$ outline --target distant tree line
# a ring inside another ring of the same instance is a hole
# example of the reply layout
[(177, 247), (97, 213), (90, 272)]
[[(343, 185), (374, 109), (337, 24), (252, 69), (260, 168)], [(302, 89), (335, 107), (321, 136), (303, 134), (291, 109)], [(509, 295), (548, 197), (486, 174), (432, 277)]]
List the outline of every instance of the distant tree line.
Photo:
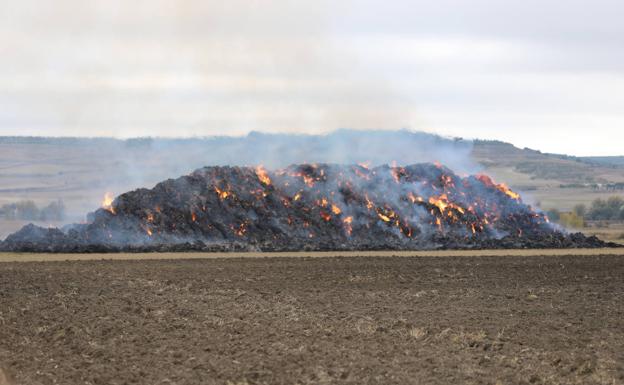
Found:
[(624, 221), (624, 198), (617, 196), (606, 199), (595, 199), (589, 207), (584, 204), (576, 205), (571, 212), (563, 213), (555, 209), (550, 210), (546, 213), (551, 220), (562, 224), (569, 227), (583, 227), (586, 221), (604, 221), (608, 220), (613, 221)]
[(5, 204), (0, 207), (0, 218), (7, 220), (20, 220), (43, 221), (62, 221), (65, 217), (65, 206), (61, 199), (50, 203), (46, 206), (39, 208), (33, 200), (24, 200), (15, 203)]
[(560, 188), (585, 188), (589, 187), (595, 190), (604, 191), (615, 191), (624, 190), (624, 183), (620, 182), (616, 183), (578, 183), (564, 184), (560, 184)]

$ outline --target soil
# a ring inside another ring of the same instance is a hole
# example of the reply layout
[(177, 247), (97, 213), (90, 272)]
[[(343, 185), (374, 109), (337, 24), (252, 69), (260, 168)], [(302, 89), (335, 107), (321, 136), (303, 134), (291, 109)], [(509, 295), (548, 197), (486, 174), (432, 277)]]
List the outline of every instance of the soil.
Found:
[(0, 377), (14, 384), (428, 384), (623, 384), (624, 376), (624, 257), (609, 256), (405, 257), (295, 258), (233, 258), (197, 260), (30, 262), (0, 262)]

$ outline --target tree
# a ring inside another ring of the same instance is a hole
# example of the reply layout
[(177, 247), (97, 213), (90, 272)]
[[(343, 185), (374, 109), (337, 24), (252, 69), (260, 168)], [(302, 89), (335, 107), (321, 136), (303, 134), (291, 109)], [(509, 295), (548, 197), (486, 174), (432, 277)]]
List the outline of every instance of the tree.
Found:
[(618, 196), (614, 196), (607, 199), (608, 200), (601, 199), (597, 199), (593, 202), (589, 211), (587, 215), (588, 218), (594, 220), (616, 220), (621, 218), (622, 207), (624, 206), (624, 199)]
[(587, 212), (587, 208), (585, 204), (578, 204), (574, 206), (573, 211), (576, 215), (582, 218), (583, 218), (586, 216)]

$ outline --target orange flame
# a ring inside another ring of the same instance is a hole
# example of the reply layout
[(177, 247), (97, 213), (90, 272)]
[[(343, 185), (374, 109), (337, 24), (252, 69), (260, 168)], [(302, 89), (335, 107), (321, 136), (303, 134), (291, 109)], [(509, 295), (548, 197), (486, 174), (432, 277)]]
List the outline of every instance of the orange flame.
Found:
[(420, 202), (420, 203), (424, 201), (422, 197), (418, 196), (417, 196), (411, 192), (409, 192), (408, 195), (408, 197), (412, 203), (415, 203)]
[(309, 187), (313, 187), (314, 185), (314, 179), (311, 177), (306, 175), (302, 175), (302, 177), (304, 180), (305, 184)]
[(342, 214), (340, 213), (342, 212), (340, 208), (334, 204), (332, 204), (331, 208), (333, 213), (336, 215)]
[(379, 218), (385, 222), (389, 222), (392, 220), (389, 217), (383, 214), (378, 212), (378, 214), (377, 212)]
[(520, 200), (520, 195), (512, 190), (505, 184), (497, 184), (487, 175), (480, 174), (475, 177), (489, 187), (493, 187), (497, 189), (510, 197), (515, 200)]
[(439, 210), (443, 213), (449, 205), (448, 198), (446, 194), (442, 194), (439, 198), (431, 197), (429, 199), (429, 203), (436, 206)]
[(224, 200), (231, 194), (227, 191), (225, 191), (220, 189), (216, 186), (214, 186), (214, 188), (217, 194), (221, 200)]
[(520, 195), (517, 193), (513, 191), (505, 184), (499, 184), (497, 187), (499, 190), (503, 192), (510, 197), (515, 200), (519, 200), (520, 199)]
[(247, 230), (246, 227), (246, 223), (243, 222), (237, 227), (232, 224), (233, 225), (230, 225), (231, 230), (237, 235), (243, 237)]
[(266, 170), (264, 169), (262, 165), (260, 165), (255, 169), (258, 179), (265, 185), (271, 185), (271, 180), (268, 175)]
[(343, 219), (343, 221), (345, 230), (349, 236), (352, 234), (352, 225), (353, 217), (351, 216), (349, 216)]
[(114, 199), (112, 193), (108, 192), (106, 192), (101, 204), (102, 208), (108, 211), (113, 214), (116, 214), (116, 212), (113, 206), (112, 206)]

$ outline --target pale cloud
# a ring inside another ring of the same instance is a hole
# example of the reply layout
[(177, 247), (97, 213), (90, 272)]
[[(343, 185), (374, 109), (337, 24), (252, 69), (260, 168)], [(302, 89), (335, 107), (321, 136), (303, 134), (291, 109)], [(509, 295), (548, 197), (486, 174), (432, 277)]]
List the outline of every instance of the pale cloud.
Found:
[(254, 130), (277, 132), (326, 132), (340, 127), (394, 129), (405, 127), (464, 137), (496, 138), (547, 151), (581, 154), (618, 154), (624, 138), (624, 50), (624, 28), (618, 19), (624, 9), (617, 1), (496, 1), (492, 0), (390, 1), (357, 0), (336, 2), (153, 0), (149, 1), (7, 0), (0, 7), (0, 134), (58, 135), (179, 136), (226, 134), (238, 135)]

